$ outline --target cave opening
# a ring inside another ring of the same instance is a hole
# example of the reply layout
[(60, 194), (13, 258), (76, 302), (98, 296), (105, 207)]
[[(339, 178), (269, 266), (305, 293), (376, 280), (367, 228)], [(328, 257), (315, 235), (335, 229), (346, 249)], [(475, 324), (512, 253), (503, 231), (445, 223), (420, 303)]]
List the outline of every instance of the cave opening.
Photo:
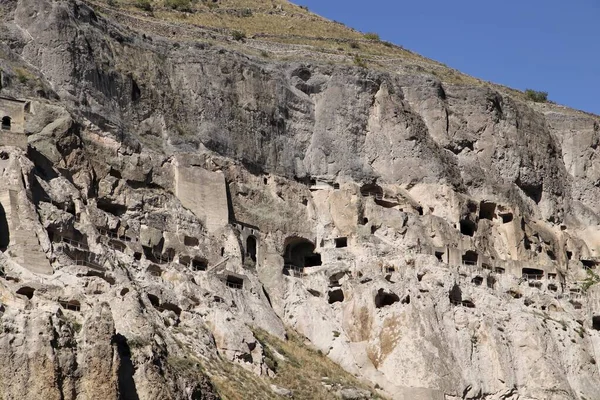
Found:
[(466, 219), (464, 219), (459, 221), (460, 228), (460, 232), (464, 235), (473, 237), (476, 231), (477, 227), (477, 226), (473, 221)]
[(382, 288), (378, 290), (378, 291), (375, 297), (375, 304), (376, 308), (381, 308), (386, 307), (392, 305), (400, 300), (399, 296), (392, 292), (387, 292)]

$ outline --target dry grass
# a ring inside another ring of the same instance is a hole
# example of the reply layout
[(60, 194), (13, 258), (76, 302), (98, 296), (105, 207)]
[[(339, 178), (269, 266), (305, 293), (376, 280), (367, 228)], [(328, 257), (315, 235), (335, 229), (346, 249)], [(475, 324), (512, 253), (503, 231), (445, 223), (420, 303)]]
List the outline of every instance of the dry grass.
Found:
[[(283, 341), (261, 330), (256, 330), (254, 334), (265, 349), (265, 363), (276, 372), (274, 377), (261, 377), (243, 368), (239, 365), (219, 359), (210, 361), (202, 360), (189, 353), (185, 358), (177, 357), (169, 357), (167, 361), (176, 373), (194, 379), (201, 379), (203, 375), (208, 375), (216, 390), (223, 400), (246, 400), (251, 399), (274, 400), (283, 398), (271, 391), (270, 385), (273, 384), (293, 391), (293, 398), (297, 400), (337, 400), (336, 391), (345, 387), (352, 387), (370, 390), (373, 394), (373, 399), (383, 399), (373, 389), (358, 381), (355, 377), (348, 373), (321, 353), (311, 349), (305, 344), (305, 340), (292, 331), (288, 332), (288, 341)], [(277, 357), (275, 353), (282, 354), (284, 361)]]
[[(148, 19), (217, 30), (224, 33), (243, 32), (247, 38), (253, 38), (268, 42), (314, 46), (316, 51), (324, 50), (341, 54), (348, 53), (359, 53), (364, 56), (404, 58), (432, 62), (399, 46), (377, 40), (342, 24), (328, 20), (310, 12), (301, 7), (282, 0), (264, 0), (260, 1), (242, 0), (222, 0), (217, 3), (207, 2), (192, 3), (192, 12), (181, 12), (164, 6), (163, 0), (150, 0), (154, 12), (145, 12), (136, 6), (138, 0), (110, 0), (111, 7)], [(105, 5), (109, 4), (109, 0), (94, 0)], [(216, 7), (210, 4), (219, 4)]]
[[(143, 11), (136, 5), (139, 0), (86, 0), (93, 4), (101, 4), (148, 22), (166, 23), (188, 28), (190, 32), (179, 37), (183, 39), (198, 39), (193, 32), (204, 29), (215, 33), (208, 36), (204, 35), (201, 40), (211, 43), (216, 42), (252, 55), (285, 61), (296, 60), (318, 60), (339, 64), (353, 65), (357, 55), (364, 61), (364, 67), (381, 70), (394, 71), (401, 67), (417, 73), (432, 75), (449, 84), (487, 86), (523, 101), (527, 101), (523, 92), (466, 75), (445, 65), (418, 55), (399, 46), (378, 40), (375, 33), (362, 33), (337, 22), (328, 20), (317, 15), (304, 8), (284, 0), (220, 0), (215, 3), (211, 0), (190, 0), (190, 12), (182, 12), (165, 6), (165, 0), (148, 0), (154, 8), (152, 12)], [(293, 48), (285, 51), (279, 51), (267, 48), (271, 44), (295, 45), (306, 46), (306, 50), (295, 53)], [(238, 32), (238, 40), (233, 40), (234, 32)], [(245, 38), (239, 38), (241, 32)]]
[[(266, 349), (270, 349), (265, 352), (267, 357), (275, 360), (277, 364), (275, 377), (269, 380), (275, 385), (289, 389), (294, 392), (294, 399), (337, 399), (334, 388), (355, 387), (370, 390), (373, 394), (373, 398), (379, 398), (373, 389), (365, 385), (321, 353), (307, 347), (304, 339), (292, 331), (288, 331), (288, 341), (283, 341), (260, 330), (254, 332), (257, 338)], [(273, 350), (285, 357), (285, 361), (280, 360), (273, 356)], [(332, 386), (334, 390), (327, 389), (323, 383)]]

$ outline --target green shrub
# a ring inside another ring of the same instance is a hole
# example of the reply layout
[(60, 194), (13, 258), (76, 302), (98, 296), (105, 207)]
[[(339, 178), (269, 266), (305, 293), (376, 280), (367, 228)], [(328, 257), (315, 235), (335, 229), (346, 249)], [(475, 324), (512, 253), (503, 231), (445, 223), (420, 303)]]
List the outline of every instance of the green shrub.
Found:
[(246, 9), (242, 9), (241, 13), (241, 17), (251, 17), (253, 14), (252, 10), (249, 8), (244, 8)]
[(369, 32), (364, 34), (364, 38), (368, 40), (375, 41), (380, 41), (380, 38), (378, 34), (377, 33)]
[(25, 84), (32, 78), (31, 74), (26, 70), (21, 68), (15, 68), (15, 72), (18, 79), (20, 83)]
[(165, 0), (164, 2), (165, 6), (175, 10), (181, 11), (190, 12), (192, 11), (192, 7), (191, 0)]
[(548, 93), (546, 92), (541, 91), (537, 91), (530, 89), (526, 89), (525, 91), (525, 95), (528, 100), (536, 102), (547, 102), (548, 100)]
[(207, 1), (205, 0), (203, 2), (205, 6), (206, 6), (210, 9), (214, 9), (219, 8), (219, 7), (218, 3), (214, 2), (211, 0)]
[(140, 9), (144, 10), (145, 11), (152, 11), (153, 9), (152, 4), (150, 0), (136, 0), (135, 6)]
[(355, 55), (353, 61), (355, 65), (363, 68), (367, 68), (368, 67), (367, 63), (365, 59), (358, 55)]
[(588, 275), (586, 279), (583, 281), (582, 288), (583, 292), (587, 292), (588, 289), (592, 286), (598, 283), (600, 283), (600, 276), (590, 269), (587, 269), (586, 271)]
[(237, 41), (241, 41), (245, 39), (246, 38), (246, 34), (244, 32), (235, 30), (237, 31), (233, 31), (232, 34), (233, 39)]

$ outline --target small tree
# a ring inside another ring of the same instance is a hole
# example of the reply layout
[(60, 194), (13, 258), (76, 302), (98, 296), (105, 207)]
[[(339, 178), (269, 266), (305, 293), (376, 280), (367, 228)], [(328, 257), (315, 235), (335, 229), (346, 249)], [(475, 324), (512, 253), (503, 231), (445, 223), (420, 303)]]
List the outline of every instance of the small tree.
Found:
[(164, 5), (165, 3), (165, 6), (175, 10), (189, 12), (193, 11), (192, 10), (191, 0), (165, 0)]
[(353, 61), (355, 65), (360, 67), (363, 68), (368, 68), (368, 64), (367, 64), (366, 60), (359, 55), (355, 55)]
[(241, 41), (245, 39), (246, 38), (246, 34), (244, 32), (235, 30), (235, 31), (232, 32), (232, 36), (234, 40), (239, 41)]
[(369, 32), (364, 34), (364, 38), (368, 40), (375, 41), (380, 41), (380, 38), (378, 34), (373, 32)]
[(135, 4), (136, 7), (145, 11), (152, 11), (153, 8), (150, 0), (137, 0)]
[(548, 93), (546, 92), (541, 91), (537, 91), (530, 89), (526, 89), (525, 91), (525, 95), (527, 99), (535, 102), (540, 102), (544, 103), (548, 101)]

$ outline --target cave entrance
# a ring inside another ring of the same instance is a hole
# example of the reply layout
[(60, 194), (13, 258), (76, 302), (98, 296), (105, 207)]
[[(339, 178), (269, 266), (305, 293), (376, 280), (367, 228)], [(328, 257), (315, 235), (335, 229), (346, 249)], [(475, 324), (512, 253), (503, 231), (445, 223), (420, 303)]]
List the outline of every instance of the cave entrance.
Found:
[(598, 264), (598, 262), (593, 260), (586, 259), (582, 259), (580, 260), (584, 267), (584, 269), (591, 269), (595, 268)]
[(456, 305), (462, 305), (462, 292), (459, 286), (460, 285), (455, 284), (449, 292), (449, 300), (451, 304)]
[(291, 237), (286, 240), (285, 252), (284, 256), (285, 264), (300, 267), (313, 267), (322, 265), (320, 254), (314, 252), (315, 246), (312, 242), (307, 239), (299, 237)]
[(600, 316), (593, 316), (592, 321), (592, 326), (594, 330), (599, 330), (600, 332)]
[(162, 274), (162, 270), (158, 265), (154, 264), (150, 264), (146, 270), (151, 276), (160, 277)]
[(529, 279), (538, 280), (542, 279), (544, 275), (544, 271), (539, 269), (529, 268), (523, 268), (522, 271), (522, 277), (525, 279)]
[(386, 307), (392, 305), (400, 300), (399, 296), (392, 292), (386, 292), (382, 287), (378, 292), (375, 297), (375, 304), (376, 308), (381, 308)]
[(59, 300), (59, 303), (63, 309), (65, 309), (79, 312), (81, 308), (81, 305), (79, 301), (75, 300), (69, 300), (67, 301), (63, 300)]
[(243, 278), (231, 275), (228, 275), (225, 282), (228, 287), (235, 289), (242, 289), (243, 287)]
[(346, 237), (335, 238), (335, 247), (338, 248), (344, 248), (348, 246), (348, 241)]
[(479, 218), (482, 219), (492, 220), (494, 219), (496, 215), (495, 210), (496, 212), (496, 204), (492, 202), (489, 202), (483, 201), (480, 203), (480, 207)]
[(208, 263), (205, 259), (199, 258), (193, 258), (191, 262), (191, 267), (193, 271), (206, 271), (208, 267)]
[(479, 276), (476, 276), (470, 281), (477, 286), (481, 286), (483, 282), (483, 277)]
[(246, 244), (246, 255), (254, 262), (256, 262), (257, 250), (257, 241), (255, 237), (251, 235), (247, 237)]
[(443, 262), (443, 260), (444, 252), (439, 251), (435, 251), (435, 257), (439, 260), (437, 261)]
[(1, 129), (10, 131), (11, 129), (11, 123), (12, 121), (10, 117), (9, 116), (5, 116), (2, 118), (1, 125)]
[(477, 252), (469, 250), (463, 254), (462, 259), (462, 263), (465, 265), (477, 265), (478, 260), (478, 256)]
[(466, 219), (462, 220), (461, 219), (459, 223), (460, 227), (460, 231), (463, 235), (470, 236), (474, 236), (477, 226), (473, 221)]
[(30, 287), (24, 286), (17, 290), (17, 294), (26, 296), (28, 299), (32, 299), (32, 298), (34, 295), (35, 289)]
[(9, 228), (6, 213), (1, 203), (0, 206), (0, 251), (5, 252), (10, 242), (10, 232)]
[(334, 289), (336, 290), (329, 291), (328, 294), (328, 302), (329, 304), (333, 304), (339, 302), (343, 302), (344, 300), (344, 294), (342, 290), (343, 289)]

